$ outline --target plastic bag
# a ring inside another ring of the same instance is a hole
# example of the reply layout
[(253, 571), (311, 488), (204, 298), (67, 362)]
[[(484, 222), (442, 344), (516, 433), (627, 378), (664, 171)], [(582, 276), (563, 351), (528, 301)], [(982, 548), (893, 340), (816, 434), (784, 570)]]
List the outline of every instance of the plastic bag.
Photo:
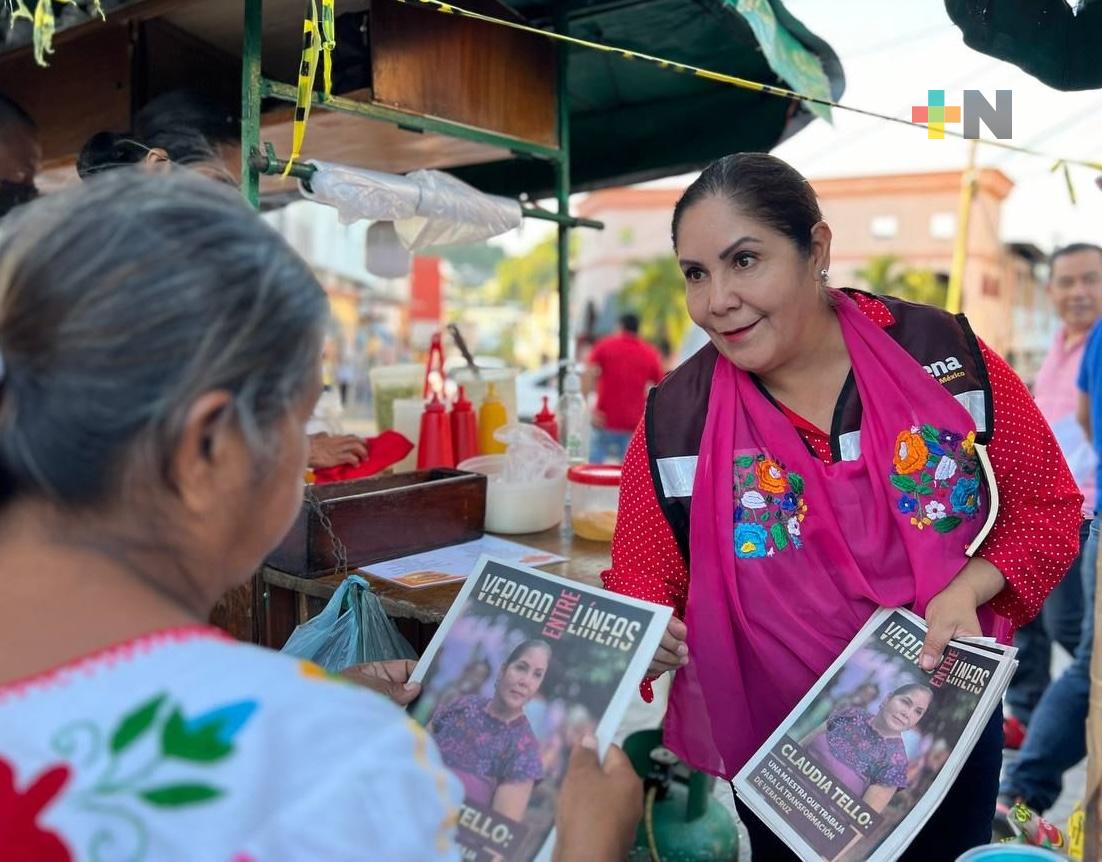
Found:
[(359, 663), (395, 659), (417, 659), (417, 654), (386, 615), (377, 597), (362, 577), (352, 574), (340, 584), (333, 596), (319, 615), (297, 627), (280, 652), (312, 661), (328, 671), (338, 673), (348, 667)]
[(506, 424), (494, 431), (494, 439), (506, 445), (505, 459), (500, 475), (500, 480), (507, 483), (523, 483), (541, 480), (552, 480), (564, 477), (568, 467), (568, 457), (565, 449), (542, 429), (526, 423)]

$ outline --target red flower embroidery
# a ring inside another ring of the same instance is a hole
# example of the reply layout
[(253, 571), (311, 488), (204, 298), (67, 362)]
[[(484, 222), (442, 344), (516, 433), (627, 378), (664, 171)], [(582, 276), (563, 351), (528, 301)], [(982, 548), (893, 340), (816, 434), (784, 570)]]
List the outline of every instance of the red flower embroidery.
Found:
[(36, 822), (39, 815), (62, 789), (69, 779), (70, 771), (67, 766), (56, 766), (47, 770), (31, 781), (23, 793), (16, 790), (14, 772), (10, 764), (0, 757), (0, 857), (7, 862), (70, 862), (72, 856), (68, 848), (59, 836), (40, 828)]

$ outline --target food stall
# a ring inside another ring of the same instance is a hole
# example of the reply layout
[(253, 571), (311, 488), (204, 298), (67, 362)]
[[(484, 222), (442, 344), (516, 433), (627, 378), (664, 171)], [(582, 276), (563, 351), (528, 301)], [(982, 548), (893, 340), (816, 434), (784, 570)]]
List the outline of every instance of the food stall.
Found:
[[(287, 170), (295, 136), (304, 27), (301, 0), (105, 0), (103, 21), (90, 0), (54, 6), (57, 17), (52, 54), (36, 58), (33, 26), (0, 3), (0, 91), (26, 109), (40, 129), (44, 165), (37, 184), (45, 192), (76, 180), (74, 162), (83, 142), (99, 130), (129, 130), (135, 112), (161, 93), (189, 87), (232, 107), (241, 124), (241, 186), (249, 203), (270, 209), (300, 198), (299, 181), (310, 181), (305, 159), (401, 174), (420, 169), (444, 169), (482, 191), (519, 199), (524, 217), (553, 221), (558, 225), (559, 349), (563, 358), (570, 354), (569, 230), (600, 225), (569, 214), (570, 193), (662, 177), (699, 168), (725, 152), (769, 149), (801, 128), (825, 109), (735, 87), (606, 49), (617, 46), (831, 99), (841, 95), (842, 70), (834, 53), (787, 12), (781, 0), (736, 3), (723, 0), (470, 0), (464, 6), (487, 20), (446, 13), (450, 7), (392, 0), (342, 0), (336, 3), (331, 92), (316, 82), (300, 160)], [(338, 545), (356, 535), (375, 537), (374, 560), (396, 551), (447, 545), (447, 532), (431, 528), (425, 518), (435, 511), (447, 529), (460, 523), (481, 535), (485, 497), (464, 509), (449, 492), (401, 473), (359, 492), (343, 489), (354, 522), (340, 527)], [(296, 624), (318, 612), (344, 574), (344, 566), (306, 574), (271, 560), (248, 587), (225, 598), (214, 619), (237, 636), (278, 648)], [(413, 590), (372, 577), (385, 608), (420, 645), (459, 590), (455, 582)], [(594, 585), (608, 562), (608, 544), (575, 537), (568, 523), (517, 540), (568, 558), (555, 572)], [(396, 505), (395, 492), (422, 483), (417, 509)], [(380, 527), (382, 511), (399, 511), (406, 520), (405, 532)], [(302, 518), (319, 503), (307, 492)], [(534, 203), (550, 197), (557, 203), (553, 212)], [(570, 34), (574, 42), (555, 41), (545, 33)], [(374, 494), (373, 509), (354, 499)]]

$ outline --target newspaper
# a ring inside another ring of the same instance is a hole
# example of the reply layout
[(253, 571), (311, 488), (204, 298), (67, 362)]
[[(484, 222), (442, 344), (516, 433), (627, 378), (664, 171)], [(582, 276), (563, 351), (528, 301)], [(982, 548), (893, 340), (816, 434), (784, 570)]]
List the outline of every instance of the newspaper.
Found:
[(951, 641), (937, 670), (927, 675), (916, 666), (926, 631), (925, 621), (903, 609), (881, 609), (871, 618), (836, 661), (734, 779), (735, 793), (802, 859), (835, 862), (888, 862), (899, 856), (939, 805), (1001, 700), (1016, 666), (1016, 650), (988, 639), (972, 638)]
[(672, 609), (621, 596), (519, 565), (484, 556), (471, 573), (410, 679), (422, 683), (422, 693), (410, 713), (435, 739), (446, 766), (463, 781), (465, 797), (459, 820), (458, 838), (465, 862), (550, 860), (558, 794), (572, 747), (586, 735), (594, 735), (603, 756), (656, 651)]

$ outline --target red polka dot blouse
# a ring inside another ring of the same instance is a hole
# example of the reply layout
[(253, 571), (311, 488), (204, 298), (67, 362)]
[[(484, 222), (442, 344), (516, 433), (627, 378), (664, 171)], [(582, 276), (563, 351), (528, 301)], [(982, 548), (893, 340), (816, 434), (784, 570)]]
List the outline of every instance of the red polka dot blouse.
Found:
[[(992, 389), (994, 428), (988, 451), (1001, 497), (997, 521), (977, 555), (996, 566), (1008, 582), (1006, 588), (991, 602), (994, 609), (1018, 627), (1034, 618), (1047, 595), (1058, 584), (1079, 552), (1078, 533), (1083, 499), (1050, 430), (1024, 384), (1000, 356), (980, 342)], [(618, 521), (611, 549), (612, 568), (603, 573), (604, 584), (609, 590), (674, 607), (676, 616), (683, 617), (688, 588), (688, 571), (671, 528), (660, 508), (649, 467), (646, 439), (641, 423), (628, 446), (623, 467)], [(828, 434), (785, 408), (786, 415), (819, 458), (829, 464), (832, 459)], [(895, 322), (887, 306), (871, 297), (855, 294), (860, 309), (882, 328)], [(650, 699), (649, 685), (644, 684), (644, 696)]]

